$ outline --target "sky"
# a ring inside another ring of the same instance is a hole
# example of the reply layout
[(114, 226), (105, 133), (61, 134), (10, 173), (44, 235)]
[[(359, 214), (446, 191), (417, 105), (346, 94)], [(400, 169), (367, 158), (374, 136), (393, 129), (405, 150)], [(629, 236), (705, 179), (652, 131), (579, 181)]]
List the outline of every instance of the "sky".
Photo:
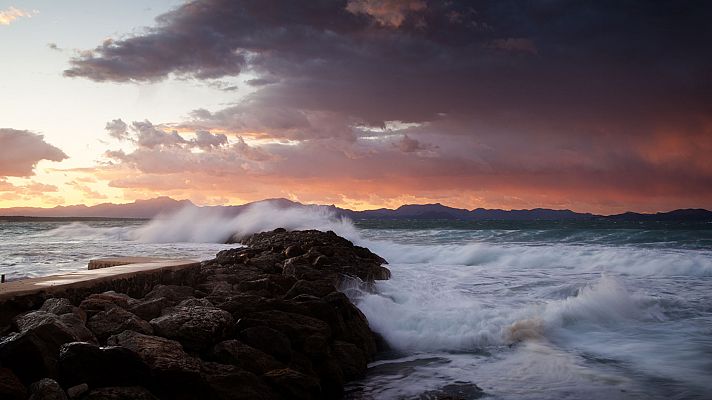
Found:
[(712, 3), (699, 1), (572, 1), (290, 0), (108, 1), (0, 1), (0, 207), (119, 203), (165, 195), (205, 205), (234, 204), (275, 197), (361, 209), (437, 202), (455, 207), (519, 209), (542, 207), (609, 214), (626, 211), (658, 212), (681, 208), (712, 208), (712, 26)]

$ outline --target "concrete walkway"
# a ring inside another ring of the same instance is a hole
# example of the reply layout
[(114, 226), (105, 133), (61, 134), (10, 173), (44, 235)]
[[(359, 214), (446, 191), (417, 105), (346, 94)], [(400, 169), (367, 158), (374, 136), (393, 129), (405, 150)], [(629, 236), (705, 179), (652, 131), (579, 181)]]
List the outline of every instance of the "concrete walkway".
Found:
[(49, 295), (56, 293), (86, 289), (115, 280), (120, 280), (136, 276), (157, 274), (199, 267), (200, 262), (196, 260), (152, 258), (142, 257), (121, 257), (117, 258), (98, 259), (90, 261), (88, 270), (14, 281), (0, 284), (0, 304), (15, 297), (29, 295), (40, 292)]

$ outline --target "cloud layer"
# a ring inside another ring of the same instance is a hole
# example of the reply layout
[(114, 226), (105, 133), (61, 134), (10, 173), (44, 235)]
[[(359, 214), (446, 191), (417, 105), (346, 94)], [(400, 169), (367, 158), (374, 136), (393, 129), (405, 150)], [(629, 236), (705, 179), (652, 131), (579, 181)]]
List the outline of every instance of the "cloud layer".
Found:
[(585, 4), (568, 2), (379, 0), (253, 1), (202, 0), (189, 2), (157, 18), (156, 25), (133, 35), (109, 40), (73, 59), (64, 75), (101, 81), (142, 82), (179, 78), (206, 80), (249, 74), (254, 93), (221, 110), (194, 109), (186, 119), (157, 127), (147, 122), (110, 121), (107, 128), (112, 137), (133, 142), (134, 151), (108, 153), (114, 170), (124, 171), (112, 184), (121, 187), (160, 185), (168, 190), (205, 190), (248, 197), (285, 194), (317, 201), (324, 198), (381, 204), (408, 199), (431, 199), (464, 205), (563, 206), (596, 211), (632, 207), (646, 210), (712, 204), (712, 81), (712, 54), (707, 50), (712, 31), (705, 16), (712, 13), (712, 4), (696, 2), (601, 1)]

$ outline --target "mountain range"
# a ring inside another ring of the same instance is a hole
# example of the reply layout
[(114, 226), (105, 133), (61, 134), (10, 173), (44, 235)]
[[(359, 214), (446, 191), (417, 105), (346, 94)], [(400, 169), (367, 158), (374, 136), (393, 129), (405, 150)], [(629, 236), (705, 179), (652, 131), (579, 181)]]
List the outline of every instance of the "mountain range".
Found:
[[(357, 220), (380, 219), (430, 219), (475, 221), (482, 220), (499, 220), (520, 221), (543, 220), (585, 220), (602, 219), (624, 221), (712, 221), (712, 212), (704, 209), (684, 209), (652, 214), (629, 212), (613, 215), (599, 215), (588, 213), (580, 213), (569, 210), (559, 210), (539, 208), (520, 210), (508, 210), (479, 208), (471, 210), (450, 207), (440, 204), (404, 205), (395, 209), (382, 208), (373, 210), (357, 211), (332, 206), (316, 205), (306, 205), (285, 199), (269, 199), (256, 202), (233, 206), (203, 206), (199, 208), (219, 210), (228, 214), (236, 215), (251, 205), (266, 202), (277, 208), (301, 207), (310, 208), (326, 208), (338, 215)], [(151, 199), (136, 201), (132, 203), (122, 204), (103, 203), (95, 206), (78, 205), (49, 208), (24, 207), (0, 209), (0, 219), (17, 219), (21, 217), (60, 218), (134, 218), (145, 219), (154, 217), (162, 213), (171, 213), (187, 207), (198, 207), (188, 200), (177, 200), (167, 197), (159, 197)]]

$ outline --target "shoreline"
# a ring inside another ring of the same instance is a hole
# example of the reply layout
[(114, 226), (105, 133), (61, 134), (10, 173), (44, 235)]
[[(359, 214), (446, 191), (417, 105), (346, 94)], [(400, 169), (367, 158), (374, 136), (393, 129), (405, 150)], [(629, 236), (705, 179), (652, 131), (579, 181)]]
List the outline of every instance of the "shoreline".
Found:
[[(220, 251), (213, 260), (174, 265), (141, 272), (148, 264), (135, 264), (88, 271), (105, 277), (103, 283), (27, 292), (20, 296), (3, 296), (0, 285), (0, 309), (5, 327), (0, 342), (0, 383), (0, 397), (20, 399), (47, 389), (74, 398), (100, 398), (112, 395), (118, 398), (214, 398), (312, 399), (341, 397), (345, 383), (363, 376), (368, 362), (377, 353), (377, 341), (364, 316), (338, 288), (344, 277), (357, 278), (367, 284), (390, 276), (382, 258), (330, 232), (277, 230), (253, 235), (242, 241), (247, 247)], [(127, 370), (144, 371), (140, 376), (125, 375)], [(106, 273), (116, 268), (126, 270), (126, 274)]]

